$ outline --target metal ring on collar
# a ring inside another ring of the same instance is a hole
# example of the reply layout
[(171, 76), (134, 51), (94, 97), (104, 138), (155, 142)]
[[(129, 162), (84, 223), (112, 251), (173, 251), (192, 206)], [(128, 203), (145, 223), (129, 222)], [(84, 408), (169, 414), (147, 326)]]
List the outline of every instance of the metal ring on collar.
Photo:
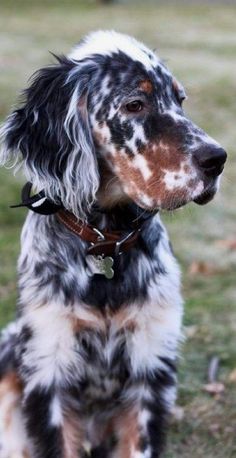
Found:
[(120, 248), (124, 242), (126, 242), (135, 232), (135, 230), (132, 231), (127, 235), (122, 238), (118, 241), (116, 242), (115, 255), (116, 256), (117, 256), (122, 254), (122, 251), (120, 251)]

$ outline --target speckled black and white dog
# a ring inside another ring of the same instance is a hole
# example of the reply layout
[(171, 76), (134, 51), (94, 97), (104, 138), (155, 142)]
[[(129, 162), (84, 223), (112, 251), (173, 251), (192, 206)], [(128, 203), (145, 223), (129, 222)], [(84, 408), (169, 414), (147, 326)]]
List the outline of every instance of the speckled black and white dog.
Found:
[(2, 333), (0, 368), (1, 372), (0, 395), (1, 445), (0, 458), (75, 458), (90, 455), (94, 458), (158, 458), (162, 451), (168, 415), (175, 401), (176, 391), (176, 354), (181, 335), (182, 305), (179, 270), (172, 253), (166, 231), (156, 210), (172, 210), (193, 201), (202, 204), (208, 202), (215, 194), (226, 157), (225, 151), (211, 138), (187, 118), (183, 111), (184, 90), (157, 56), (142, 44), (127, 36), (109, 31), (92, 33), (77, 45), (67, 57), (57, 58), (57, 63), (37, 71), (25, 93), (22, 106), (10, 115), (2, 130), (4, 145), (0, 163), (20, 163), (36, 191), (43, 189), (51, 201), (62, 202), (64, 208), (85, 224), (92, 224), (96, 229), (129, 233), (134, 217), (130, 208), (140, 208), (153, 216), (142, 222), (139, 237), (134, 246), (114, 258), (114, 278), (108, 279), (103, 275), (89, 272), (86, 257), (89, 244), (64, 225), (55, 214), (47, 216), (29, 212), (22, 233), (22, 248), (18, 266), (19, 280), (18, 320)]

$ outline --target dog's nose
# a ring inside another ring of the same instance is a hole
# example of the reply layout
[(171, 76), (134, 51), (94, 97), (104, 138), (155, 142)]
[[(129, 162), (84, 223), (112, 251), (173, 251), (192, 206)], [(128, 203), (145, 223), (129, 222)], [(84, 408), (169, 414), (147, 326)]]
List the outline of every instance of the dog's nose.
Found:
[(223, 167), (227, 157), (227, 155), (224, 149), (220, 147), (214, 145), (212, 146), (209, 145), (202, 147), (197, 150), (192, 154), (199, 167), (204, 171), (205, 175), (213, 178), (219, 176), (223, 170)]

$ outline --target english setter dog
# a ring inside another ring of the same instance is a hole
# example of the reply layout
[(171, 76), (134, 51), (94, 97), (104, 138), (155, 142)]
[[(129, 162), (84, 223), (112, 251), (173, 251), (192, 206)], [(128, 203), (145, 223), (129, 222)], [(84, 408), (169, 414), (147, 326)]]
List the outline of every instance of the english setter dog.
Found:
[[(99, 31), (90, 34), (77, 45), (67, 57), (57, 57), (54, 64), (41, 69), (33, 75), (30, 85), (24, 92), (21, 106), (10, 115), (2, 129), (3, 146), (0, 164), (21, 164), (29, 182), (24, 188), (22, 204), (31, 208), (23, 229), (18, 267), (19, 281), (18, 319), (3, 331), (0, 348), (0, 386), (1, 458), (81, 458), (87, 456), (94, 458), (158, 458), (162, 453), (168, 418), (176, 398), (176, 358), (181, 335), (182, 301), (180, 290), (180, 274), (167, 235), (159, 216), (159, 210), (173, 210), (192, 201), (202, 205), (211, 200), (216, 192), (227, 155), (217, 142), (187, 118), (181, 106), (186, 95), (183, 88), (157, 56), (141, 43), (128, 36), (111, 31)], [(36, 193), (32, 198), (31, 185)]]

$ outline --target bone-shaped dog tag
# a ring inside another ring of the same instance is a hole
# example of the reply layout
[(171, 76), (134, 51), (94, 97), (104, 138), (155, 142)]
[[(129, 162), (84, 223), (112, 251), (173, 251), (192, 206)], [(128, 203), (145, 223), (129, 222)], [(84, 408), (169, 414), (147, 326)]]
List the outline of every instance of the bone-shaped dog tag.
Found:
[(87, 273), (91, 276), (97, 274), (103, 275), (108, 279), (112, 279), (114, 275), (114, 271), (112, 267), (113, 267), (114, 261), (112, 257), (104, 257), (100, 255), (99, 256), (89, 255), (86, 257), (88, 268)]

